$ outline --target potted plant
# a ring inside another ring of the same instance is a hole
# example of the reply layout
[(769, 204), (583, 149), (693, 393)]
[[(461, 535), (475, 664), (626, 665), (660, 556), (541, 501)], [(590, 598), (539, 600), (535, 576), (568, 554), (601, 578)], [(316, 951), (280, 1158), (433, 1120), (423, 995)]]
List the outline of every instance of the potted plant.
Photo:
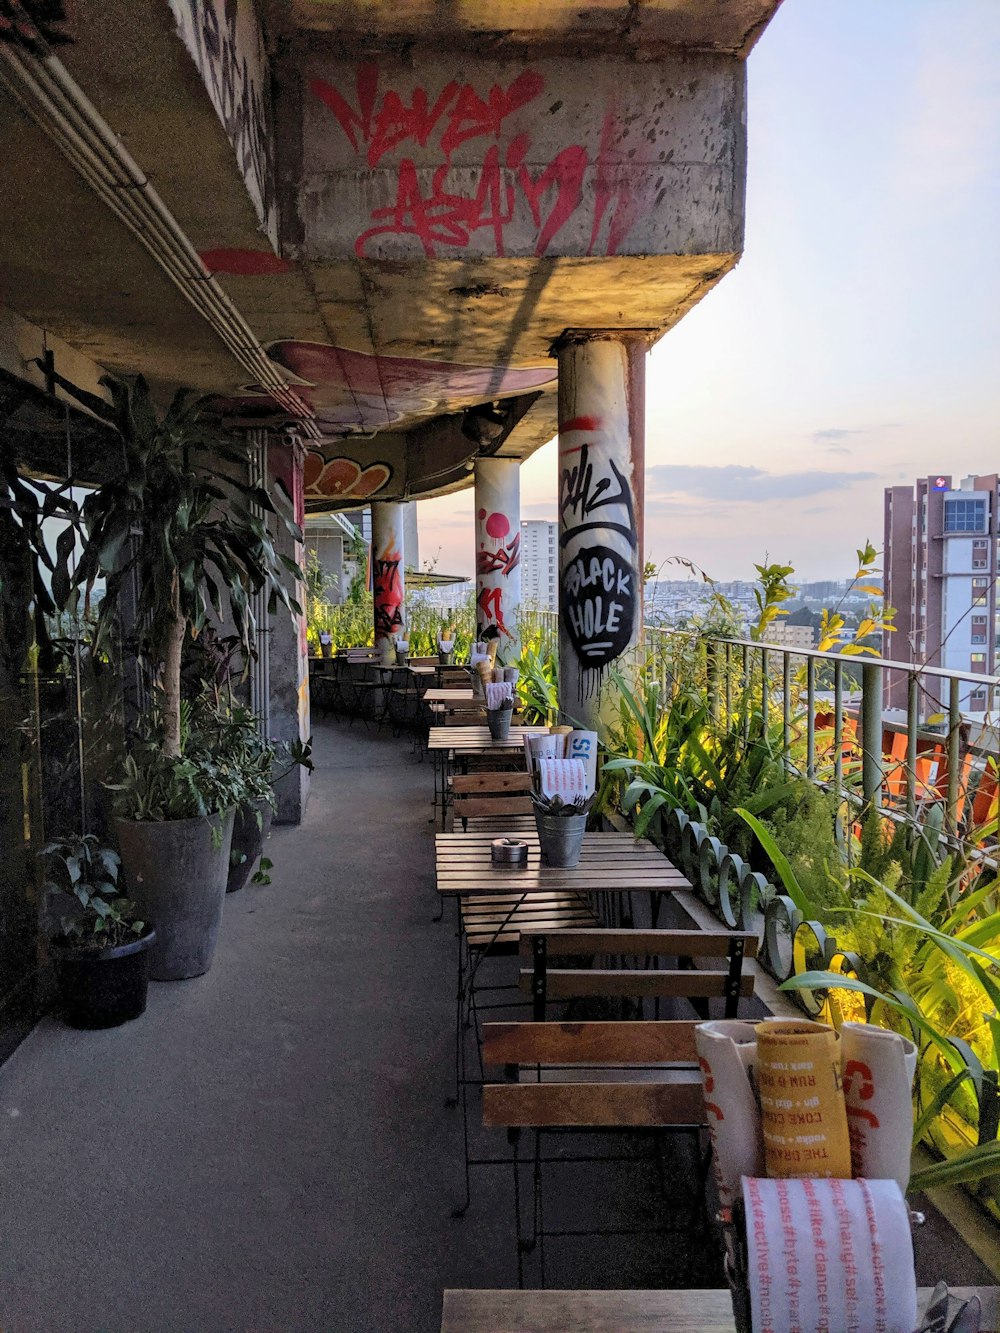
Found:
[(135, 905), (118, 892), (119, 856), (100, 844), (96, 836), (73, 836), (50, 844), (41, 852), (45, 865), (46, 914), (52, 931), (48, 946), (54, 963), (64, 1019), (73, 1027), (90, 1029), (114, 1027), (139, 1016), (145, 1011), (149, 973), (149, 951), (156, 937), (153, 927), (137, 917)]
[[(289, 743), (266, 739), (261, 733), (258, 716), (251, 709), (234, 701), (231, 685), (222, 693), (207, 687), (192, 704), (191, 735), (187, 747), (189, 753), (201, 753), (207, 761), (214, 762), (235, 788), (242, 787), (235, 810), (226, 888), (227, 893), (239, 891), (245, 886), (263, 850), (276, 805), (273, 788), (297, 763), (312, 771), (311, 741)], [(272, 864), (263, 862), (253, 881), (261, 883), (269, 882), (265, 874)]]
[(130, 892), (158, 929), (150, 976), (161, 981), (199, 975), (210, 966), (225, 894), (234, 811), (246, 795), (243, 779), (194, 747), (186, 754), (182, 723), (181, 668), (184, 645), (228, 612), (245, 656), (252, 654), (255, 629), (250, 595), (266, 588), (271, 610), (302, 611), (282, 582), (289, 575), (301, 581), (300, 567), (276, 551), (264, 517), (270, 513), (300, 540), (288, 496), (278, 486), (277, 509), (267, 492), (244, 481), (248, 453), (208, 424), (200, 403), (179, 392), (161, 418), (143, 378), (122, 382), (105, 377), (112, 404), (88, 398), (87, 405), (117, 429), (123, 446), (112, 475), (86, 497), (79, 512), (86, 541), (69, 586), (89, 596), (97, 579), (105, 579), (105, 594), (96, 607), (97, 641), (115, 624), (124, 598), (135, 588), (134, 621), (138, 650), (157, 680), (156, 723), (137, 741), (114, 788), (118, 839)]

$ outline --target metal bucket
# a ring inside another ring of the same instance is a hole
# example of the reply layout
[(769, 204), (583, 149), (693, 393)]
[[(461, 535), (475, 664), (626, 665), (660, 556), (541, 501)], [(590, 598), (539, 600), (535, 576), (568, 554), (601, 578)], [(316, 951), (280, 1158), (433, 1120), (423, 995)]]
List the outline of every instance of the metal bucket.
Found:
[(506, 741), (509, 737), (513, 708), (501, 708), (499, 709), (486, 709), (486, 715), (491, 737), (494, 741)]
[(540, 846), (542, 862), (550, 866), (568, 868), (575, 868), (579, 863), (587, 821), (587, 815), (546, 815), (536, 809), (534, 813)]
[(398, 666), (406, 666), (408, 659), (408, 650), (397, 649), (396, 650), (396, 662)]
[(440, 666), (448, 666), (452, 665), (454, 650), (447, 651), (447, 652), (439, 650), (438, 653), (438, 661)]

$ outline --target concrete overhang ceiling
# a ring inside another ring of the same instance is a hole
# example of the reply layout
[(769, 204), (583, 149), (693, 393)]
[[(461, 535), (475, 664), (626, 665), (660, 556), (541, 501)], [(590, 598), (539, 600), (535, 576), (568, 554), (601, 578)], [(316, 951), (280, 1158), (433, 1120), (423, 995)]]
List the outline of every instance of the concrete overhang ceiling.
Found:
[[(501, 452), (524, 458), (556, 430), (552, 343), (566, 328), (639, 328), (653, 341), (672, 325), (739, 259), (743, 223), (743, 59), (779, 0), (648, 0), (568, 6), (555, 0), (374, 3), (369, 0), (276, 0), (257, 14), (245, 0), (76, 0), (58, 58), (154, 190), (191, 251), (194, 270), (171, 279), (164, 253), (81, 177), (0, 66), (0, 149), (8, 171), (0, 203), (0, 301), (116, 373), (144, 373), (164, 393), (181, 384), (213, 395), (230, 422), (282, 424), (299, 412), (330, 465), (311, 500), (326, 507), (363, 501), (372, 493), (432, 494), (467, 484), (475, 445), (462, 433), (463, 411), (480, 404), (505, 404), (512, 423)], [(209, 314), (191, 298), (200, 283), (218, 295)], [(280, 408), (268, 391), (276, 383), (290, 390)]]
[(537, 56), (550, 53), (631, 53), (638, 59), (657, 60), (667, 49), (709, 50), (744, 58), (772, 16), (779, 0), (578, 0), (577, 4), (564, 0), (272, 0), (268, 7), (274, 21), (286, 31), (326, 33), (371, 50), (426, 44), (478, 50), (495, 56), (505, 50), (528, 48)]

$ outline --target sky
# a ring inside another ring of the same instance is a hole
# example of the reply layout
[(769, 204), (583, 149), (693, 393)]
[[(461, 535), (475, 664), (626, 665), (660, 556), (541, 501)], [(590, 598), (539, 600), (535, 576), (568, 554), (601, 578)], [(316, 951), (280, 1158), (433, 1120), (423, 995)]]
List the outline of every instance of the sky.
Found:
[[(717, 579), (751, 578), (763, 557), (791, 564), (802, 580), (850, 577), (856, 547), (882, 543), (883, 488), (944, 470), (954, 476), (999, 470), (1000, 460), (1000, 0), (785, 0), (749, 58), (746, 240), (743, 260), (649, 353), (646, 398), (646, 557), (657, 564), (674, 555), (689, 558)], [(436, 557), (438, 571), (471, 575), (473, 566), (472, 489), (419, 505), (421, 562)], [(556, 518), (556, 453), (554, 440), (526, 461), (521, 473), (522, 518)]]

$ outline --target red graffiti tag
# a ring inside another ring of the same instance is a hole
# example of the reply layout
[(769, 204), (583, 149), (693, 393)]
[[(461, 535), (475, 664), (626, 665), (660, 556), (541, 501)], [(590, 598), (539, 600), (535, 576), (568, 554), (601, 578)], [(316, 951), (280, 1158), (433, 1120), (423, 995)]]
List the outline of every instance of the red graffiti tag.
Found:
[(403, 625), (402, 610), (403, 595), (400, 568), (400, 554), (398, 549), (387, 548), (375, 560), (373, 582), (374, 615), (376, 639), (392, 638)]
[(498, 587), (488, 588), (481, 590), (478, 599), (478, 603), (484, 622), (488, 624), (492, 620), (500, 631), (509, 637), (513, 637), (504, 620), (502, 601), (502, 589)]
[(484, 548), (478, 552), (476, 570), (478, 575), (486, 575), (498, 573), (505, 577), (511, 573), (519, 564), (520, 533), (515, 535), (508, 544), (501, 544), (495, 552), (488, 551)]
[[(595, 189), (588, 254), (596, 253), (607, 214), (606, 254), (613, 256), (647, 206), (646, 191), (634, 192), (630, 172), (624, 173), (614, 154), (619, 117), (611, 111), (605, 117), (594, 155), (581, 143), (565, 146), (534, 176), (526, 164), (533, 143), (529, 132), (516, 133), (501, 152), (507, 119), (530, 105), (545, 91), (544, 77), (534, 70), (522, 70), (506, 88), (496, 83), (482, 96), (471, 84), (450, 80), (433, 99), (425, 87), (417, 87), (407, 96), (391, 88), (380, 92), (378, 66), (368, 62), (357, 69), (354, 105), (329, 82), (316, 77), (309, 84), (314, 95), (330, 110), (356, 154), (364, 153), (368, 168), (376, 168), (389, 152), (411, 143), (424, 150), (432, 142), (442, 157), (439, 164), (420, 170), (410, 155), (399, 159), (392, 204), (371, 209), (372, 226), (357, 236), (355, 253), (364, 258), (372, 241), (379, 236), (415, 237), (427, 259), (436, 257), (438, 248), (465, 249), (478, 232), (489, 231), (496, 256), (505, 255), (505, 232), (526, 205), (536, 231), (535, 254), (541, 256), (582, 203), (587, 168), (595, 167)], [(480, 166), (461, 161), (452, 173), (453, 155), (459, 147), (477, 139), (494, 140), (484, 150)], [(469, 188), (456, 193), (458, 167)]]

